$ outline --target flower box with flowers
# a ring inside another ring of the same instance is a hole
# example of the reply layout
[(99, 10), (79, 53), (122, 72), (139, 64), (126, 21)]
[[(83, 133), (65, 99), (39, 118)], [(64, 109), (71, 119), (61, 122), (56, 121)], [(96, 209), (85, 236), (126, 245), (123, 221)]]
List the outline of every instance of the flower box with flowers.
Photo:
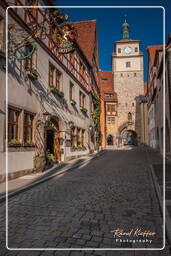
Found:
[(76, 101), (74, 100), (70, 100), (70, 102), (72, 105), (76, 105)]
[(8, 144), (9, 147), (21, 147), (22, 145), (22, 143), (18, 140), (15, 139), (11, 140)]
[(74, 152), (78, 149), (76, 148), (78, 147), (74, 146), (72, 147), (71, 148), (71, 152)]
[(34, 81), (37, 80), (39, 75), (36, 69), (29, 69), (31, 70), (26, 70), (27, 74), (27, 75), (29, 79)]
[(24, 142), (24, 147), (35, 147), (34, 143), (31, 141), (28, 141)]
[(87, 109), (83, 107), (80, 107), (80, 109), (83, 113), (87, 113)]

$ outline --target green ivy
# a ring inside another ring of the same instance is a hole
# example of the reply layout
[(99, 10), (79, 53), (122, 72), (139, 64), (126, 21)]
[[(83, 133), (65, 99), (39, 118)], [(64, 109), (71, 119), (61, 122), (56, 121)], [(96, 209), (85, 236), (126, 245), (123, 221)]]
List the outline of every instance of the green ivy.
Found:
[(94, 108), (93, 115), (94, 126), (96, 133), (95, 144), (97, 151), (99, 148), (100, 143), (101, 145), (101, 140), (100, 125), (100, 117), (101, 105), (101, 101), (98, 95), (94, 93), (93, 95), (92, 93), (92, 100)]

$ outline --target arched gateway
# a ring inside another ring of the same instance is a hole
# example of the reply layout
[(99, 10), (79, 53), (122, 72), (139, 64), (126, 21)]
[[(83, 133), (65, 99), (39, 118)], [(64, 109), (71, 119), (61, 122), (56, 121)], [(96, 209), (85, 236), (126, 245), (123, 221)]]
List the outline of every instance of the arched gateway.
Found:
[(123, 130), (121, 133), (122, 138), (123, 142), (123, 144), (136, 145), (137, 145), (137, 133), (133, 130)]

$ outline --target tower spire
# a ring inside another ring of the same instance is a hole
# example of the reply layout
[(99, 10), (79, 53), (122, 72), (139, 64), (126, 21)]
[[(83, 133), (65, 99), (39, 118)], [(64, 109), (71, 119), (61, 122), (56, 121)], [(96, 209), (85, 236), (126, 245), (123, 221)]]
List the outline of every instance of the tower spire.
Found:
[(128, 24), (126, 19), (127, 17), (126, 13), (124, 16), (125, 16), (125, 21), (122, 26), (122, 35), (123, 39), (129, 39), (129, 35), (130, 29), (129, 24)]

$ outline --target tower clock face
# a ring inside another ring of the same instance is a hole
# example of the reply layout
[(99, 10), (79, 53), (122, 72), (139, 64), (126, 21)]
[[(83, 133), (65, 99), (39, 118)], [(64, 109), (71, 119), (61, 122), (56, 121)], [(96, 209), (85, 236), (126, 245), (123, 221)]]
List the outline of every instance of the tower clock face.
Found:
[(131, 54), (133, 50), (131, 46), (126, 46), (123, 50), (124, 54)]

